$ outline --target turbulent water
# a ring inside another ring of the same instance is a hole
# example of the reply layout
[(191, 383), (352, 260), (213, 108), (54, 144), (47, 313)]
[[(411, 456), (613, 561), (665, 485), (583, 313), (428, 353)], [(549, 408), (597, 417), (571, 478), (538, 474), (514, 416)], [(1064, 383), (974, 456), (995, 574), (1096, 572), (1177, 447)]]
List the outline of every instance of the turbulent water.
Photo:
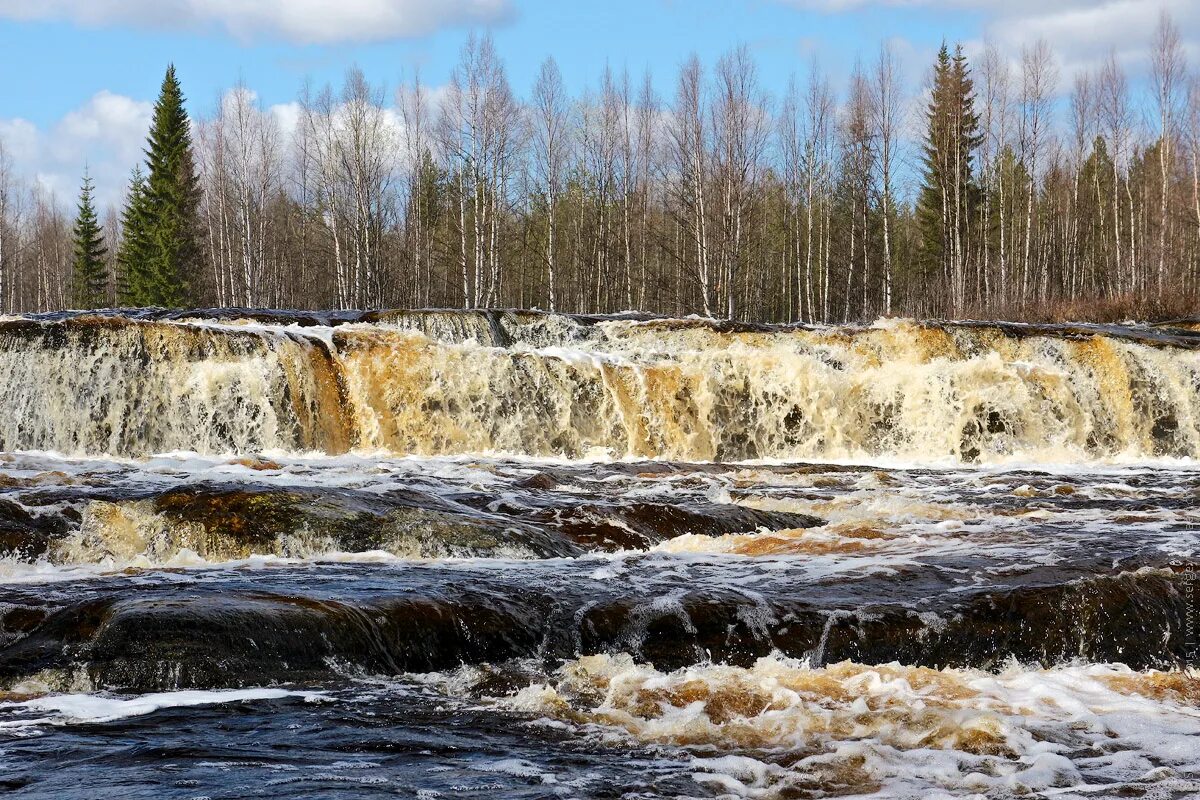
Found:
[(310, 313), (212, 311), (0, 318), (0, 786), (17, 798), (413, 797), (434, 798), (1200, 797), (1200, 324), (1184, 321), (1156, 327), (888, 321), (865, 327), (745, 326), (701, 320), (570, 317), (527, 312)]

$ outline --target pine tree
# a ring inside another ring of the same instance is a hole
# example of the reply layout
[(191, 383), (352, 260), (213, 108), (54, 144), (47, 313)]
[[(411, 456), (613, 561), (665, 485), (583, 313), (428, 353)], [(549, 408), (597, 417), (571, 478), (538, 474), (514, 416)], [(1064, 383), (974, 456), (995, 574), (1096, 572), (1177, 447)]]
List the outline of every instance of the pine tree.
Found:
[(117, 256), (116, 294), (118, 304), (127, 307), (154, 304), (155, 298), (152, 293), (152, 277), (149, 273), (150, 243), (150, 218), (145, 175), (135, 166), (131, 179), (126, 204), (122, 216), (122, 234)]
[(108, 305), (108, 269), (105, 257), (108, 251), (104, 243), (103, 232), (98, 220), (92, 198), (93, 185), (89, 175), (84, 175), (73, 234), (73, 298), (76, 306), (86, 309), (99, 308)]
[(200, 185), (196, 175), (188, 116), (184, 107), (184, 97), (173, 66), (168, 67), (155, 109), (146, 152), (148, 175), (145, 187), (146, 229), (144, 261), (131, 276), (138, 276), (131, 284), (131, 292), (140, 304), (180, 307), (190, 302), (202, 265), (199, 215)]

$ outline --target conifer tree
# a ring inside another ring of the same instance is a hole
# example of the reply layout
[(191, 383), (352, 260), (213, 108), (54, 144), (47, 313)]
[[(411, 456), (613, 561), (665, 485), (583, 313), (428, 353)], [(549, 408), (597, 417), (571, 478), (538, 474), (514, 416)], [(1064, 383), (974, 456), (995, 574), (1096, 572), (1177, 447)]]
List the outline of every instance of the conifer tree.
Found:
[(938, 277), (949, 283), (951, 312), (961, 309), (965, 302), (966, 263), (968, 227), (978, 194), (972, 171), (972, 154), (982, 142), (979, 116), (975, 109), (974, 84), (961, 46), (956, 48), (953, 56), (943, 42), (934, 69), (932, 90), (926, 117), (928, 126), (923, 151), (925, 171), (917, 208), (923, 260), (926, 268), (940, 270)]
[(99, 308), (107, 305), (108, 295), (108, 270), (105, 257), (108, 251), (104, 243), (103, 232), (98, 220), (92, 198), (92, 182), (89, 175), (85, 174), (81, 190), (73, 233), (73, 300), (77, 307), (87, 309)]
[(152, 293), (152, 277), (149, 273), (150, 243), (150, 218), (145, 175), (136, 166), (131, 177), (125, 208), (122, 215), (122, 233), (117, 258), (116, 294), (118, 305), (129, 307), (155, 304), (155, 298)]
[(196, 174), (189, 122), (184, 105), (184, 97), (173, 66), (168, 67), (155, 108), (146, 152), (148, 172), (145, 188), (145, 258), (132, 275), (131, 290), (138, 303), (171, 307), (181, 307), (191, 300), (202, 266), (199, 213), (200, 187)]

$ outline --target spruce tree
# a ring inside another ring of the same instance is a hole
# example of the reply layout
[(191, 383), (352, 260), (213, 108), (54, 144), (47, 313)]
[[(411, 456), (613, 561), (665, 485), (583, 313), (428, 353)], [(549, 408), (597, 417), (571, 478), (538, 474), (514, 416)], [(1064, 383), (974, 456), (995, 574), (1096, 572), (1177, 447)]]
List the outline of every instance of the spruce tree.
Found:
[(928, 270), (940, 270), (942, 277), (950, 282), (952, 303), (957, 311), (963, 302), (964, 274), (969, 219), (980, 192), (973, 179), (972, 155), (982, 142), (979, 116), (976, 111), (973, 81), (961, 47), (956, 47), (953, 57), (944, 42), (935, 63), (929, 106), (926, 113), (927, 131), (923, 149), (924, 179), (918, 199), (917, 220), (919, 228), (922, 262)]
[(950, 134), (948, 118), (951, 62), (947, 45), (943, 41), (934, 66), (929, 102), (926, 112), (927, 129), (922, 151), (924, 178), (918, 197), (917, 213), (921, 244), (921, 250), (928, 267), (940, 266), (945, 247), (945, 211), (943, 202), (946, 192), (946, 165)]
[(87, 309), (99, 308), (108, 305), (108, 269), (106, 260), (107, 248), (104, 243), (103, 232), (98, 220), (92, 198), (92, 182), (89, 175), (84, 175), (73, 233), (73, 300), (77, 307)]
[(154, 304), (155, 299), (152, 293), (153, 283), (148, 267), (150, 263), (150, 218), (145, 176), (139, 168), (135, 167), (131, 179), (125, 207), (122, 216), (122, 234), (117, 256), (116, 295), (120, 306), (130, 307)]
[(200, 187), (196, 174), (188, 116), (184, 107), (184, 97), (173, 66), (168, 67), (155, 108), (146, 152), (148, 173), (145, 189), (145, 253), (131, 288), (138, 304), (178, 307), (189, 304), (202, 264), (199, 215)]

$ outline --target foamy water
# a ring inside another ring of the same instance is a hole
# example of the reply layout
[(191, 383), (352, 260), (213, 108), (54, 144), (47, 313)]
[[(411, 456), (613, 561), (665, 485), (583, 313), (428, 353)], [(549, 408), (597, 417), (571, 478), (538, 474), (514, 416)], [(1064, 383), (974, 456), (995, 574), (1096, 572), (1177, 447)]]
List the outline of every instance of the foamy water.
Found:
[[(690, 753), (698, 782), (741, 797), (785, 797), (832, 790), (853, 795), (922, 796), (965, 793), (1020, 795), (1043, 793), (1088, 796), (1102, 787), (1109, 793), (1153, 785), (1170, 792), (1200, 792), (1200, 676), (1184, 672), (1138, 672), (1112, 665), (1069, 665), (1046, 670), (1011, 665), (999, 672), (842, 663), (817, 668), (776, 655), (760, 659), (748, 668), (708, 664), (663, 673), (623, 655), (600, 655), (568, 662), (547, 679), (503, 698), (483, 698), (490, 704), (532, 716), (534, 726), (567, 724), (577, 735), (613, 746), (636, 743), (680, 748)], [(470, 667), (456, 673), (422, 679), (439, 681), (448, 693), (471, 693), (482, 675)]]
[(1200, 339), (1183, 329), (888, 322), (862, 328), (750, 327), (696, 320), (590, 319), (516, 312), (385, 312), (341, 317), (44, 318), (0, 320), (0, 786), (30, 797), (692, 797), (1063, 798), (1200, 796), (1200, 695), (1196, 572), (1200, 565)]
[(1018, 326), (931, 325), (896, 320), (868, 328), (723, 328), (699, 321), (592, 321), (549, 315), (424, 312), (332, 327), (84, 317), (49, 321), (11, 320), (0, 325), (0, 398), (8, 412), (0, 421), (3, 448), (139, 456), (175, 450), (213, 453), (384, 451), (393, 454), (503, 453), (513, 455), (584, 457), (592, 453), (687, 460), (904, 458), (910, 460), (1079, 462), (1105, 458), (1200, 457), (1200, 337), (1182, 330), (1167, 334), (1151, 329), (1031, 329)]

